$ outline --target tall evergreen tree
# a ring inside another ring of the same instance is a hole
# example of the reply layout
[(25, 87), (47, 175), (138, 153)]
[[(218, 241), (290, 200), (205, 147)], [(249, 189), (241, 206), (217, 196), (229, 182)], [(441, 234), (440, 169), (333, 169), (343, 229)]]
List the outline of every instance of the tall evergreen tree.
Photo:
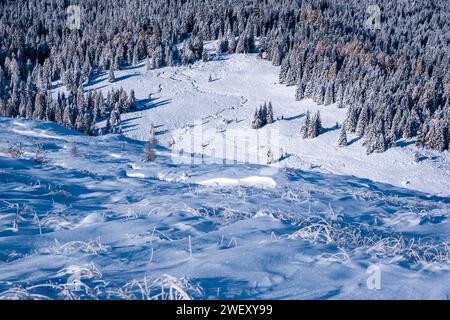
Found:
[(341, 129), (338, 142), (338, 146), (340, 147), (344, 147), (348, 145), (347, 136), (346, 131), (344, 125)]

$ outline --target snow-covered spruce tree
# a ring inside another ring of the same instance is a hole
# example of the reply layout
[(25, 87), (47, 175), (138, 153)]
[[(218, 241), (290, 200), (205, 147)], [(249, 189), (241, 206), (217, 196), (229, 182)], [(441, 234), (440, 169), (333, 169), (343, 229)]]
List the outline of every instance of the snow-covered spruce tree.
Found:
[(441, 151), (447, 150), (449, 146), (448, 126), (443, 122), (445, 121), (438, 116), (430, 121), (428, 129), (425, 135), (424, 146), (430, 149)]
[(359, 117), (356, 128), (356, 134), (363, 136), (365, 133), (368, 127), (369, 119), (370, 116), (369, 111), (370, 113), (368, 106), (366, 105), (361, 111)]
[(268, 106), (266, 101), (260, 109), (259, 118), (260, 116), (260, 121), (263, 128), (266, 124), (267, 125), (268, 110)]
[(230, 53), (231, 54), (236, 52), (237, 43), (234, 35), (232, 34), (231, 33), (228, 37), (228, 53)]
[(374, 126), (371, 126), (366, 135), (364, 144), (366, 147), (366, 152), (368, 155), (374, 153), (381, 153), (387, 150), (387, 144), (385, 136), (385, 129), (383, 121), (380, 117), (377, 121)]
[(327, 106), (332, 104), (335, 102), (334, 93), (334, 84), (333, 82), (329, 82), (326, 86), (325, 90), (324, 99), (324, 105)]
[(245, 42), (245, 38), (244, 36), (240, 36), (238, 40), (236, 45), (235, 52), (236, 53), (240, 54), (247, 53), (246, 48)]
[(228, 40), (224, 37), (223, 37), (219, 39), (216, 46), (216, 54), (220, 54), (227, 53), (228, 51)]
[[(352, 133), (355, 133), (357, 128), (358, 124), (359, 115), (357, 109), (353, 106), (351, 106), (348, 108), (347, 117), (344, 125), (347, 130)], [(364, 125), (367, 126), (367, 124)]]
[(344, 125), (341, 129), (338, 142), (338, 146), (340, 147), (344, 147), (348, 145), (347, 136), (346, 131)]
[(310, 123), (310, 125), (308, 131), (308, 138), (315, 138), (319, 136), (322, 132), (323, 128), (322, 129), (322, 124), (321, 120), (320, 113), (318, 110), (314, 115)]
[(155, 69), (154, 63), (152, 58), (147, 57), (145, 64), (145, 67), (147, 71), (149, 71)]
[(108, 72), (108, 80), (110, 83), (115, 82), (116, 78), (115, 80), (115, 74), (113, 69), (111, 67)]
[(303, 139), (305, 139), (309, 138), (309, 130), (311, 123), (310, 113), (309, 110), (308, 110), (305, 117), (305, 121), (304, 121), (300, 131), (300, 134)]
[(0, 67), (0, 99), (4, 97), (5, 91), (6, 81), (4, 72), (1, 66)]
[(209, 56), (207, 52), (205, 51), (207, 50), (205, 50), (202, 55), (202, 61), (205, 63), (209, 61)]
[(418, 147), (422, 148), (425, 146), (426, 138), (429, 128), (429, 123), (427, 122), (425, 122), (421, 129), (419, 131), (417, 135), (415, 145)]
[(258, 107), (255, 111), (254, 116), (252, 122), (252, 129), (257, 129), (261, 128), (261, 122), (259, 109)]
[(117, 106), (114, 106), (109, 118), (110, 129), (110, 133), (121, 133), (122, 129), (121, 128), (121, 118), (119, 110)]
[(268, 103), (266, 118), (266, 124), (272, 124), (274, 122), (273, 107), (271, 102)]
[(43, 120), (45, 119), (46, 109), (47, 105), (46, 98), (46, 94), (42, 92), (39, 92), (35, 97), (34, 109), (33, 116), (34, 119)]
[(130, 95), (128, 101), (128, 105), (127, 109), (130, 111), (135, 111), (137, 110), (137, 106), (136, 101), (135, 91), (133, 89), (130, 91)]

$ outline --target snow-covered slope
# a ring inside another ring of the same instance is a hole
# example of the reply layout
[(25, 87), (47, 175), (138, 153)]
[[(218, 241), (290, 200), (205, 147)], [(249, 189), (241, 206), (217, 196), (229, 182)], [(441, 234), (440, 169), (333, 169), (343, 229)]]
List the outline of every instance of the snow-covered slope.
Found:
[[(217, 57), (206, 63), (198, 62), (191, 66), (170, 67), (148, 72), (143, 65), (116, 72), (117, 81), (112, 84), (106, 81), (107, 75), (95, 80), (86, 88), (108, 91), (113, 87), (118, 88), (122, 87), (128, 91), (134, 88), (144, 110), (123, 116), (125, 135), (133, 139), (144, 140), (148, 139), (148, 132), (151, 121), (155, 123), (161, 144), (167, 146), (174, 143), (173, 149), (218, 157), (218, 151), (231, 146), (232, 142), (228, 141), (224, 143), (224, 136), (235, 136), (232, 130), (246, 130), (251, 133), (250, 125), (256, 108), (261, 104), (269, 101), (273, 102), (275, 117), (279, 119), (265, 129), (274, 130), (279, 134), (279, 154), (288, 154), (277, 166), (359, 177), (438, 195), (450, 195), (450, 156), (448, 152), (440, 153), (421, 151), (420, 163), (415, 161), (415, 154), (417, 150), (412, 141), (399, 141), (398, 146), (382, 154), (366, 155), (362, 140), (355, 136), (348, 138), (350, 145), (344, 148), (337, 147), (339, 131), (336, 127), (336, 123), (342, 124), (346, 111), (335, 106), (319, 106), (309, 100), (295, 101), (295, 87), (288, 87), (278, 83), (278, 68), (254, 55), (250, 54)], [(320, 110), (325, 133), (315, 139), (304, 140), (298, 135), (307, 110), (313, 112)], [(250, 155), (238, 160), (261, 163), (267, 160), (258, 158), (249, 150)], [(230, 152), (223, 157), (233, 160), (236, 158), (234, 153)], [(194, 132), (203, 132), (203, 138)], [(243, 146), (245, 141), (236, 141)], [(192, 140), (197, 140), (192, 147)], [(148, 100), (150, 93), (153, 99)], [(261, 148), (267, 147), (262, 143)], [(209, 81), (210, 75), (213, 81)]]
[[(175, 298), (291, 299), (390, 298), (424, 298), (447, 299), (449, 295), (449, 224), (450, 198), (418, 192), (360, 178), (280, 168), (277, 172), (257, 165), (229, 164), (206, 164), (192, 166), (175, 162), (170, 151), (159, 147), (156, 163), (142, 163), (144, 143), (119, 135), (88, 137), (48, 123), (0, 118), (0, 222), (0, 298), (160, 298), (161, 290)], [(131, 117), (129, 122), (142, 126), (149, 117), (158, 124), (170, 125), (152, 109)], [(47, 151), (46, 162), (41, 165), (32, 160), (37, 144)], [(15, 160), (7, 150), (13, 144), (20, 144), (25, 155)], [(170, 104), (158, 107), (162, 113), (177, 112), (174, 95)], [(161, 79), (138, 75), (134, 80)], [(279, 110), (289, 116), (288, 109), (280, 105)], [(137, 128), (128, 135), (144, 133)], [(237, 57), (238, 61), (253, 58)], [(166, 84), (173, 80), (158, 80)], [(293, 119), (292, 128), (298, 125)]]

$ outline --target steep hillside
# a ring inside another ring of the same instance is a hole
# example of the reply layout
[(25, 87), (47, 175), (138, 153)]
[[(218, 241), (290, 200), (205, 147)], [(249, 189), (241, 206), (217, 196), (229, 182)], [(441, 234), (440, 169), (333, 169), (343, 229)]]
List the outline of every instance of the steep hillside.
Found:
[(284, 299), (369, 298), (448, 298), (450, 199), (402, 189), (364, 179), (286, 169), (277, 172), (258, 165), (183, 165), (166, 149), (158, 147), (156, 163), (143, 162), (143, 144), (120, 135), (93, 137), (82, 135), (47, 122), (2, 119), (0, 126), (0, 174), (0, 298), (160, 298), (163, 290), (166, 298), (267, 298)]

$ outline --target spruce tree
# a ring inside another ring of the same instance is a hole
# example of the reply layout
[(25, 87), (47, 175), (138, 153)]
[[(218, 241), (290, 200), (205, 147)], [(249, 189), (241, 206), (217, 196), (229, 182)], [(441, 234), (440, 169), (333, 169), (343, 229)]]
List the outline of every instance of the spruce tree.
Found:
[(300, 134), (303, 139), (305, 139), (309, 138), (309, 129), (311, 124), (310, 113), (308, 110), (306, 114), (305, 120), (301, 128)]
[(348, 145), (347, 136), (346, 131), (344, 125), (341, 129), (338, 142), (338, 146), (340, 147), (344, 147)]
[(321, 120), (320, 113), (318, 110), (314, 115), (314, 117), (313, 117), (308, 130), (308, 137), (311, 138), (315, 138), (319, 136), (322, 132), (322, 124)]
[(114, 71), (111, 67), (109, 70), (108, 77), (108, 81), (111, 83), (115, 82), (115, 76)]
[(266, 123), (268, 124), (272, 124), (274, 122), (273, 107), (271, 102), (270, 101), (267, 108)]

